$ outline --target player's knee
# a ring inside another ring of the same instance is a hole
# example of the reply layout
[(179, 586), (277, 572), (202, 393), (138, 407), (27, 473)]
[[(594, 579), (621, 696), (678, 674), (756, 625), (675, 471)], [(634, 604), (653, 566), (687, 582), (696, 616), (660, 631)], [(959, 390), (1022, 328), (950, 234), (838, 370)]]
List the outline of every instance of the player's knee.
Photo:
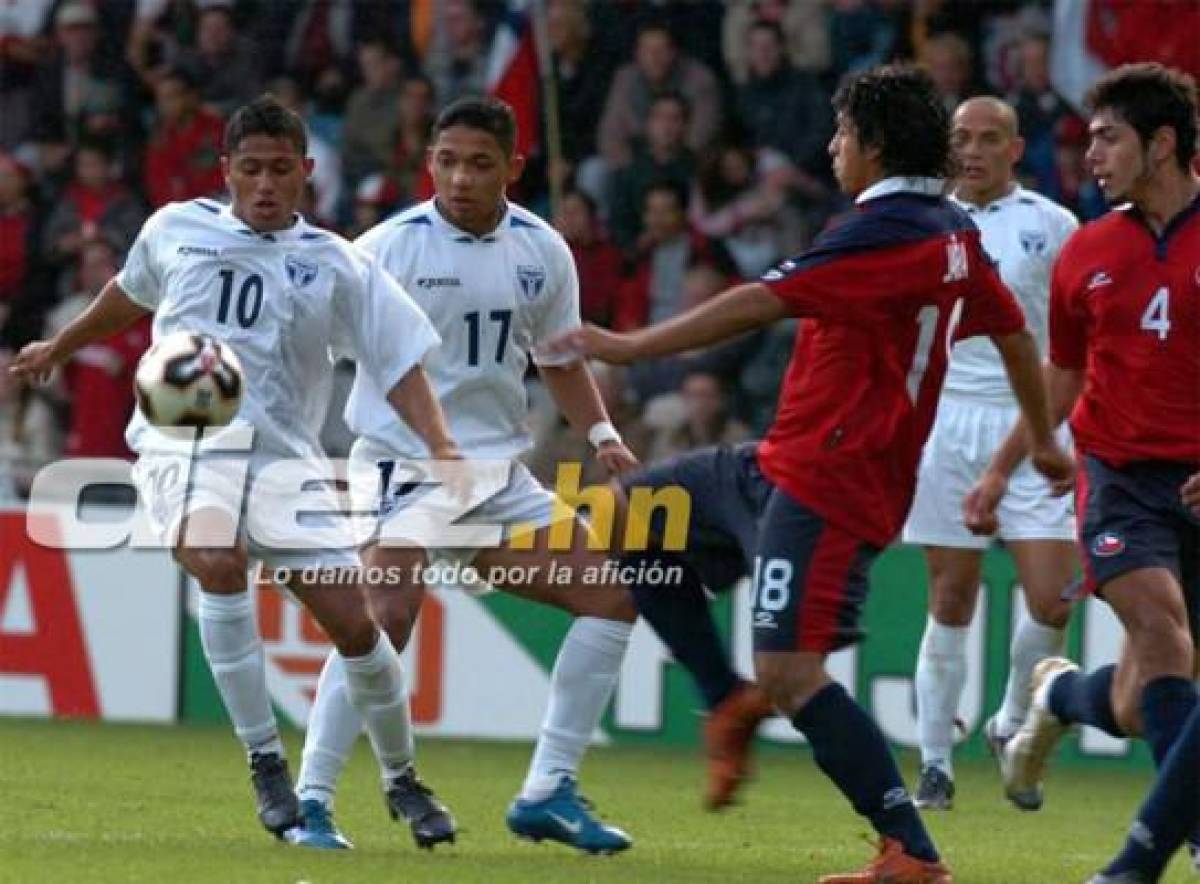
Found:
[(1065, 628), (1069, 620), (1071, 607), (1069, 603), (1056, 596), (1027, 592), (1026, 597), (1027, 609), (1032, 620), (1040, 625), (1051, 628), (1060, 629)]
[(965, 627), (969, 625), (973, 616), (976, 602), (976, 585), (964, 585), (962, 581), (942, 574), (931, 581), (929, 607), (932, 618), (940, 625), (951, 627)]
[(247, 561), (244, 553), (239, 549), (198, 549), (176, 548), (175, 558), (200, 584), (204, 591), (215, 594), (230, 594), (247, 591)]
[(602, 589), (572, 593), (568, 603), (571, 613), (575, 616), (587, 616), (633, 624), (639, 615), (631, 592), (621, 587), (611, 587)]
[(829, 680), (819, 656), (810, 658), (806, 655), (758, 654), (755, 658), (756, 679), (760, 687), (774, 706), (789, 718), (799, 711), (818, 690)]
[(348, 611), (321, 624), (333, 644), (342, 655), (348, 657), (358, 657), (370, 653), (374, 648), (378, 640), (379, 632), (377, 627), (365, 610), (360, 608), (357, 613)]
[(387, 635), (397, 651), (402, 651), (407, 647), (416, 619), (420, 604), (412, 605), (405, 600), (395, 599), (382, 599), (375, 593), (371, 600), (371, 613), (375, 620)]

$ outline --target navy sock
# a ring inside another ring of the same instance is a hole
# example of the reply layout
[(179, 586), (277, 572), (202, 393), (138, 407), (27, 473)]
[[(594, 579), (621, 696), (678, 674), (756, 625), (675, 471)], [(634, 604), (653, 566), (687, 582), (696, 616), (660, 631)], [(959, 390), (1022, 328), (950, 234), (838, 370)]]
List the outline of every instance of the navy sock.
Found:
[(1161, 676), (1145, 685), (1140, 700), (1144, 739), (1149, 743), (1156, 765), (1161, 765), (1199, 699), (1195, 685), (1188, 679), (1176, 676)]
[(1151, 880), (1157, 880), (1173, 855), (1188, 834), (1200, 826), (1200, 705), (1195, 705), (1183, 729), (1162, 761), (1154, 786), (1139, 811), (1123, 850), (1104, 872), (1112, 874), (1129, 871), (1140, 872)]
[(858, 813), (866, 817), (880, 834), (900, 841), (909, 855), (929, 862), (938, 861), (938, 853), (907, 792), (885, 739), (874, 720), (855, 702), (840, 684), (830, 683), (815, 694), (792, 718), (792, 723), (809, 741), (817, 764), (844, 794)]
[(1054, 679), (1048, 698), (1048, 709), (1065, 724), (1086, 724), (1097, 728), (1114, 737), (1127, 737), (1117, 722), (1112, 708), (1111, 695), (1115, 666), (1109, 665), (1088, 673), (1073, 670), (1062, 673)]
[(650, 550), (643, 553), (628, 553), (621, 557), (622, 566), (657, 563), (665, 570), (674, 565), (681, 566), (683, 577), (679, 585), (635, 585), (631, 587), (639, 612), (654, 629), (676, 659), (691, 675), (710, 710), (722, 702), (743, 681), (733, 669), (727, 652), (718, 634), (709, 609), (709, 601), (699, 577), (694, 568), (680, 557), (666, 552)]

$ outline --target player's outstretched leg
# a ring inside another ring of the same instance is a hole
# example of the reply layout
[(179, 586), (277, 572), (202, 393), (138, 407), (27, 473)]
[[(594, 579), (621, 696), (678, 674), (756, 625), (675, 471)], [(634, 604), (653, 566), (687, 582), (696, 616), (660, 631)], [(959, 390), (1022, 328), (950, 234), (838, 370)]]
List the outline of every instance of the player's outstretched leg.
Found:
[(550, 699), (522, 793), (510, 806), (505, 819), (510, 830), (519, 837), (535, 841), (554, 840), (589, 853), (615, 853), (631, 847), (632, 839), (621, 829), (605, 824), (593, 814), (591, 804), (577, 792), (578, 765), (612, 693), (631, 629), (629, 622), (581, 615), (575, 621), (565, 637), (552, 674)]
[(683, 575), (679, 583), (668, 586), (633, 584), (631, 588), (639, 610), (677, 660), (690, 673), (708, 709), (703, 735), (708, 764), (707, 779), (703, 802), (707, 810), (719, 810), (734, 803), (738, 789), (750, 776), (753, 738), (761, 722), (776, 713), (760, 689), (737, 675), (715, 627), (704, 585), (692, 564), (680, 555), (654, 550), (623, 555), (620, 562), (632, 573), (647, 573), (652, 565), (664, 573), (673, 568)]

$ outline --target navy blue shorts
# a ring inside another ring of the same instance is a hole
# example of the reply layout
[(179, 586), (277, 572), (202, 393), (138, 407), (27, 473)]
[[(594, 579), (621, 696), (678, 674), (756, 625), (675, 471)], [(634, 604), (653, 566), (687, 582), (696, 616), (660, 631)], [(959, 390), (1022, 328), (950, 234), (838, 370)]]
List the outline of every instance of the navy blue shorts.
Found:
[[(868, 588), (868, 568), (880, 550), (838, 528), (770, 482), (758, 467), (755, 442), (733, 447), (724, 446), (687, 453), (621, 479), (628, 495), (633, 488), (681, 487), (690, 494), (691, 512), (683, 554), (707, 586), (723, 590), (748, 573), (752, 577), (753, 631), (755, 651), (805, 651), (829, 653), (859, 641), (864, 635), (860, 622)], [(651, 516), (651, 531), (658, 537), (664, 536), (664, 514), (660, 509)]]
[(1083, 555), (1087, 590), (1102, 593), (1105, 583), (1136, 569), (1158, 567), (1169, 569), (1181, 583), (1195, 632), (1197, 607), (1200, 602), (1200, 521), (1183, 506), (1179, 492), (1186, 479), (1198, 469), (1195, 465), (1157, 461), (1135, 462), (1117, 469), (1092, 456), (1084, 454), (1076, 488), (1079, 540)]

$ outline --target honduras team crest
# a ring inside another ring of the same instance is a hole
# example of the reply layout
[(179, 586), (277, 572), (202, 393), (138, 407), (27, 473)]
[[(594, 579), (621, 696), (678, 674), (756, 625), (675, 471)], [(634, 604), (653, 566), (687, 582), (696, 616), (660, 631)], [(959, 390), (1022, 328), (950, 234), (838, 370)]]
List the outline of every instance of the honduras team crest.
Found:
[(517, 277), (522, 293), (527, 300), (532, 301), (538, 298), (544, 288), (546, 277), (545, 267), (528, 265), (517, 265)]
[(318, 267), (316, 263), (295, 255), (288, 254), (285, 258), (285, 266), (291, 283), (297, 287), (305, 287), (317, 277)]
[(1042, 256), (1046, 254), (1048, 243), (1047, 236), (1044, 232), (1038, 231), (1020, 231), (1019, 236), (1020, 242), (1026, 254), (1032, 256)]

